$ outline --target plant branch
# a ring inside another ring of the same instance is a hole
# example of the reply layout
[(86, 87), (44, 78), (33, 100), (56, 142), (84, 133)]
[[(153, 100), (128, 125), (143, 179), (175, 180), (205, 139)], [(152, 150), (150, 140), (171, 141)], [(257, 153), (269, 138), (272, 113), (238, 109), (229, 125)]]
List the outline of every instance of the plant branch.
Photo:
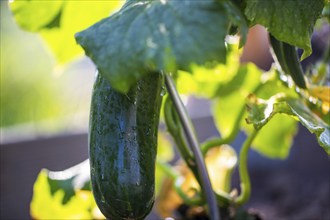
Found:
[[(198, 182), (200, 182), (196, 166), (194, 162), (194, 158), (191, 152), (187, 146), (182, 136), (182, 129), (180, 125), (174, 117), (177, 116), (173, 111), (173, 104), (168, 95), (165, 100), (164, 109), (164, 116), (168, 131), (170, 132), (176, 143), (180, 153), (183, 159), (187, 165), (193, 173)], [(215, 192), (217, 200), (219, 205), (223, 206), (227, 206), (232, 200), (232, 199), (228, 193), (223, 191), (224, 192)], [(192, 201), (179, 189), (177, 184), (175, 184), (175, 189), (187, 205), (188, 204), (195, 204), (199, 202)], [(194, 200), (198, 200), (195, 197)], [(204, 201), (206, 200), (201, 200)]]
[(178, 177), (174, 182), (174, 188), (176, 191), (180, 196), (183, 200), (185, 204), (193, 206), (200, 206), (204, 204), (205, 203), (204, 199), (200, 196), (198, 196), (194, 198), (192, 198), (186, 195), (186, 194), (182, 189), (182, 184), (183, 184), (185, 179), (182, 177)]
[(235, 204), (239, 206), (247, 202), (250, 196), (251, 192), (251, 188), (250, 179), (248, 171), (247, 161), (248, 157), (248, 153), (251, 145), (256, 136), (257, 136), (258, 132), (257, 130), (254, 130), (245, 141), (241, 149), (239, 157), (239, 174), (241, 181), (241, 194), (236, 198), (235, 203)]
[(230, 134), (227, 136), (223, 138), (216, 138), (210, 139), (203, 143), (201, 147), (201, 148), (203, 155), (206, 155), (207, 151), (212, 148), (218, 146), (220, 146), (224, 144), (228, 144), (233, 141), (236, 137), (240, 129), (240, 124), (243, 118), (245, 111), (245, 104), (240, 111), (238, 116), (235, 121), (234, 126)]
[(163, 161), (157, 160), (156, 162), (158, 167), (164, 172), (173, 180), (174, 184), (174, 188), (177, 193), (181, 198), (185, 204), (195, 206), (200, 206), (204, 204), (206, 202), (205, 201), (201, 196), (197, 195), (197, 197), (193, 198), (189, 197), (182, 189), (182, 183), (183, 185), (185, 179), (172, 167), (165, 162)]
[(175, 85), (171, 77), (167, 74), (165, 74), (165, 82), (169, 95), (171, 98), (180, 120), (186, 137), (187, 142), (191, 149), (195, 157), (196, 164), (198, 172), (198, 176), (200, 177), (200, 182), (201, 188), (206, 198), (209, 207), (210, 215), (211, 219), (215, 220), (219, 220), (220, 218), (219, 212), (216, 199), (212, 187), (206, 167), (202, 155), (201, 150), (200, 152), (198, 141), (196, 136), (191, 122), (186, 112), (183, 104), (175, 87)]
[(191, 161), (194, 161), (194, 157), (193, 157), (192, 153), (186, 144), (185, 140), (182, 133), (182, 129), (181, 125), (176, 118), (176, 116), (177, 116), (173, 110), (173, 104), (170, 98), (167, 96), (165, 100), (164, 109), (164, 114), (165, 120), (167, 127), (168, 130), (174, 139), (176, 143), (181, 155), (191, 170), (196, 174), (197, 174), (196, 165)]

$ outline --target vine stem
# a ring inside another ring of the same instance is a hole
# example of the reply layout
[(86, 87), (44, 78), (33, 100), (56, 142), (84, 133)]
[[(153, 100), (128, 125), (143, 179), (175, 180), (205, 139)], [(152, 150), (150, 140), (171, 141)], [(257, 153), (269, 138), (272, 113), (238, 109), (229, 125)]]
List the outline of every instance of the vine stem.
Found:
[(156, 162), (158, 167), (170, 177), (174, 182), (174, 188), (177, 193), (181, 198), (184, 202), (185, 204), (195, 206), (201, 206), (204, 202), (204, 200), (199, 196), (196, 198), (190, 198), (182, 189), (182, 184), (183, 184), (185, 179), (172, 167), (165, 162), (158, 160)]
[(182, 128), (181, 124), (176, 123), (180, 119), (176, 119), (177, 114), (172, 114), (174, 113), (173, 104), (170, 98), (170, 97), (167, 96), (165, 100), (164, 109), (164, 116), (167, 127), (168, 130), (173, 137), (176, 143), (181, 155), (189, 167), (195, 173), (193, 174), (197, 174), (197, 170), (195, 168), (195, 164), (191, 162), (195, 160), (194, 159), (192, 153), (186, 144), (184, 140), (184, 136), (182, 132)]
[(170, 97), (178, 114), (181, 123), (187, 140), (187, 142), (191, 149), (195, 157), (197, 169), (201, 182), (200, 182), (202, 190), (205, 194), (206, 199), (209, 207), (210, 216), (212, 220), (220, 220), (220, 216), (215, 195), (213, 191), (209, 176), (203, 159), (202, 154), (199, 148), (199, 144), (196, 136), (191, 122), (186, 112), (183, 104), (176, 89), (175, 84), (170, 76), (165, 72), (165, 83)]
[[(246, 105), (243, 105), (234, 123), (234, 126), (230, 134), (224, 137), (210, 139), (204, 142), (201, 147), (203, 155), (206, 155), (207, 151), (212, 148), (218, 146), (220, 146), (224, 144), (228, 144), (233, 141), (234, 141), (236, 137), (240, 130), (240, 124), (244, 116), (246, 108)], [(262, 86), (264, 85), (260, 84), (250, 93), (255, 94), (262, 88)]]
[(257, 136), (258, 132), (257, 130), (254, 130), (248, 137), (245, 141), (241, 149), (239, 157), (239, 174), (241, 181), (241, 191), (240, 195), (236, 198), (235, 203), (235, 204), (239, 206), (247, 202), (250, 196), (251, 192), (251, 186), (249, 174), (247, 165), (248, 153), (251, 145), (256, 136)]
[(203, 155), (206, 155), (209, 149), (214, 148), (212, 147), (220, 146), (224, 144), (228, 144), (234, 140), (239, 132), (240, 126), (239, 126), (243, 118), (245, 111), (245, 104), (240, 111), (238, 116), (235, 121), (234, 126), (230, 134), (223, 138), (216, 138), (208, 140), (202, 144), (201, 148)]

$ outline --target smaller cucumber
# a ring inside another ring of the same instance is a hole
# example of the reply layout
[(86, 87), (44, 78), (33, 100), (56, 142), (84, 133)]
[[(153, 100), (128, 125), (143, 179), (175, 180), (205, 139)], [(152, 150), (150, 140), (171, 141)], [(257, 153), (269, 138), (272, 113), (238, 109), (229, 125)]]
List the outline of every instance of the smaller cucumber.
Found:
[(307, 88), (304, 76), (295, 47), (291, 45), (284, 42), (278, 40), (270, 34), (269, 33), (270, 38), (270, 42), (273, 49), (273, 56), (275, 60), (280, 66), (285, 74), (290, 75), (297, 86), (301, 88), (306, 89)]

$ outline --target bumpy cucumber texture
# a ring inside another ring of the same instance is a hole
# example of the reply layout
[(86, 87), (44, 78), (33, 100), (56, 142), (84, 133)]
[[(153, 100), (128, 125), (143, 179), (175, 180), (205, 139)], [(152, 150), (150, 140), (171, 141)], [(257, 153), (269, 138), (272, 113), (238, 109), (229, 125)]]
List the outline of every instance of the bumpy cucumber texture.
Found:
[(94, 196), (97, 204), (101, 211), (107, 218), (112, 220), (129, 219), (143, 219), (149, 213), (152, 208), (154, 201), (155, 162), (157, 150), (157, 135), (158, 129), (160, 108), (162, 100), (161, 91), (163, 83), (163, 78), (161, 74), (157, 73), (151, 73), (142, 79), (126, 94), (119, 93), (112, 89), (108, 81), (99, 73), (95, 82), (93, 90), (90, 115), (89, 148), (92, 187)]

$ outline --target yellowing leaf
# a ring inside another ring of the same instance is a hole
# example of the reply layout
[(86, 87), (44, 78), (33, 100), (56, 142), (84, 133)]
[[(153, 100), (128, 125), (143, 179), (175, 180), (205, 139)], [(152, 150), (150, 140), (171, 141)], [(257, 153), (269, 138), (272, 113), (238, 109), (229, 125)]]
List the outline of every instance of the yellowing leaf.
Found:
[(313, 86), (308, 89), (308, 90), (311, 96), (312, 96), (321, 100), (324, 102), (330, 103), (330, 87), (328, 86)]
[[(217, 191), (221, 191), (230, 192), (230, 180), (232, 172), (237, 163), (237, 157), (235, 151), (228, 145), (222, 145), (222, 146), (210, 149), (207, 154), (205, 160), (206, 165), (213, 189), (217, 192)], [(183, 175), (185, 180), (182, 186), (183, 190), (190, 196), (192, 196), (196, 193), (194, 189), (200, 189), (199, 185), (196, 180), (191, 171), (184, 165), (181, 170), (182, 175)]]
[[(213, 189), (217, 192), (221, 191), (230, 192), (230, 183), (232, 172), (237, 162), (237, 157), (235, 151), (228, 145), (222, 145), (221, 147), (217, 147), (209, 150), (205, 160), (207, 168), (210, 178)], [(164, 218), (171, 215), (174, 209), (184, 202), (183, 201), (173, 188), (173, 180), (168, 178), (167, 178), (162, 186), (162, 189), (160, 193), (158, 198), (156, 207), (159, 214)], [(181, 186), (182, 190), (190, 197), (193, 197), (200, 188), (195, 178), (192, 173), (185, 164), (181, 161), (177, 167), (176, 167), (179, 171), (184, 180)]]
[(93, 197), (91, 192), (84, 192), (84, 196), (80, 195), (71, 197), (67, 203), (63, 204), (63, 200), (65, 192), (61, 189), (56, 191), (52, 194), (48, 180), (47, 171), (43, 169), (40, 173), (34, 186), (34, 191), (32, 201), (30, 207), (31, 212), (31, 216), (35, 219), (92, 219), (93, 217), (89, 210), (93, 205)]
[(221, 191), (230, 192), (230, 186), (231, 174), (237, 163), (237, 158), (236, 153), (233, 148), (228, 145), (223, 145), (220, 147), (214, 148), (209, 150), (207, 154), (205, 159), (207, 168), (210, 178), (212, 186), (215, 191)]

